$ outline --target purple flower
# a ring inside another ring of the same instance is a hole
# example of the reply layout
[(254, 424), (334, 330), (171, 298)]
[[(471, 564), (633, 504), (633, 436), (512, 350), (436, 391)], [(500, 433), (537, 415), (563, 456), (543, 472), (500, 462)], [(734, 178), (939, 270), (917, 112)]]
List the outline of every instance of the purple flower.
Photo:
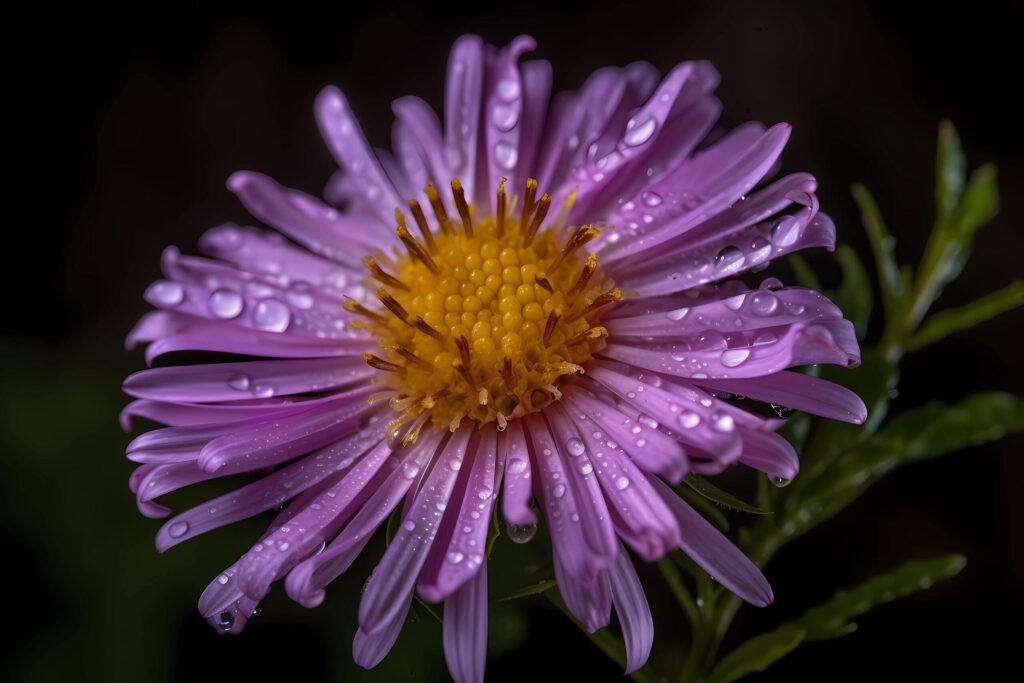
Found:
[(199, 609), (219, 630), (238, 632), (277, 579), (300, 604), (314, 607), (396, 508), (401, 522), (362, 595), (353, 653), (358, 664), (373, 667), (392, 648), (416, 591), (426, 602), (444, 602), (444, 647), (450, 671), (459, 682), (483, 680), (487, 628), (487, 536), (498, 498), (513, 541), (528, 541), (538, 522), (531, 499), (547, 520), (559, 589), (569, 610), (591, 631), (606, 626), (614, 604), (626, 643), (629, 672), (644, 665), (653, 638), (652, 618), (628, 551), (650, 562), (677, 547), (743, 599), (763, 607), (773, 596), (760, 571), (670, 488), (690, 472), (712, 474), (738, 462), (786, 480), (798, 474), (797, 455), (776, 432), (785, 420), (749, 406), (770, 404), (857, 423), (866, 418), (863, 402), (837, 385), (786, 368), (817, 363), (857, 364), (860, 355), (851, 325), (822, 294), (769, 279), (752, 288), (738, 278), (798, 249), (834, 245), (834, 225), (818, 208), (813, 176), (796, 173), (768, 183), (791, 128), (749, 123), (716, 137), (718, 75), (708, 62), (684, 62), (662, 79), (648, 63), (599, 70), (577, 91), (550, 98), (551, 68), (545, 61), (518, 61), (535, 43), (523, 36), (502, 50), (469, 36), (457, 40), (450, 59), (443, 124), (423, 101), (409, 96), (394, 102), (393, 152), (370, 150), (340, 90), (326, 87), (316, 102), (316, 119), (342, 170), (329, 180), (323, 201), (251, 172), (237, 172), (227, 183), (252, 214), (284, 235), (230, 225), (209, 230), (199, 244), (207, 259), (164, 251), (165, 279), (151, 285), (145, 298), (159, 309), (142, 317), (127, 343), (148, 342), (147, 362), (174, 351), (218, 352), (251, 357), (231, 362), (151, 368), (128, 377), (124, 390), (136, 398), (123, 412), (168, 425), (138, 436), (126, 449), (137, 468), (130, 481), (143, 515), (167, 516), (157, 497), (191, 484), (239, 473), (257, 475), (253, 482), (169, 519), (156, 536), (159, 551), (239, 519), (279, 509), (268, 531), (202, 593)]

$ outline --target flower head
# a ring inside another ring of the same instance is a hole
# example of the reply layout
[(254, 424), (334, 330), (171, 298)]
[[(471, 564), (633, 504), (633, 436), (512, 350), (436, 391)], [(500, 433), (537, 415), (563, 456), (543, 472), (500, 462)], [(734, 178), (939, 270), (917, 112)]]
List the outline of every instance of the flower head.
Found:
[[(720, 104), (711, 94), (719, 76), (708, 63), (683, 63), (661, 80), (647, 63), (597, 71), (579, 91), (549, 99), (552, 72), (547, 62), (519, 60), (534, 42), (521, 37), (499, 50), (470, 35), (456, 42), (450, 59), (443, 127), (426, 103), (411, 97), (396, 101), (393, 153), (371, 151), (340, 91), (327, 87), (316, 101), (316, 119), (342, 170), (327, 185), (326, 202), (245, 171), (227, 182), (253, 215), (283, 235), (233, 226), (214, 228), (199, 243), (209, 259), (164, 252), (165, 278), (146, 291), (154, 307), (130, 334), (129, 343), (148, 342), (147, 361), (174, 351), (222, 352), (250, 358), (228, 362), (160, 367), (135, 373), (123, 385), (136, 399), (124, 411), (168, 425), (136, 437), (127, 457), (141, 464), (130, 481), (144, 515), (168, 516), (156, 497), (191, 484), (239, 473), (258, 474), (253, 482), (169, 519), (156, 536), (159, 550), (240, 519), (280, 508), (268, 531), (202, 593), (199, 610), (221, 631), (238, 632), (276, 580), (301, 604), (314, 607), (396, 508), (401, 523), (362, 594), (353, 654), (364, 667), (380, 662), (397, 638), (414, 595), (444, 605), (444, 646), (455, 680), (482, 681), (486, 648), (488, 527), (499, 503), (513, 540), (528, 541), (538, 522), (533, 500), (549, 528), (558, 587), (568, 607), (591, 631), (607, 625), (614, 604), (626, 641), (630, 671), (643, 665), (652, 643), (652, 618), (628, 551), (650, 561), (680, 547), (724, 585), (755, 605), (769, 604), (772, 593), (760, 571), (670, 488), (689, 473), (715, 473), (738, 462), (786, 480), (797, 474), (797, 454), (775, 431), (784, 423), (781, 406), (849, 421), (864, 420), (864, 404), (843, 388), (786, 368), (817, 363), (856, 364), (859, 353), (851, 325), (822, 294), (769, 279), (752, 288), (745, 274), (799, 248), (834, 246), (834, 225), (818, 208), (813, 177), (801, 173), (764, 183), (789, 136), (789, 127), (746, 124), (710, 141)], [(780, 415), (749, 408), (770, 403)]]

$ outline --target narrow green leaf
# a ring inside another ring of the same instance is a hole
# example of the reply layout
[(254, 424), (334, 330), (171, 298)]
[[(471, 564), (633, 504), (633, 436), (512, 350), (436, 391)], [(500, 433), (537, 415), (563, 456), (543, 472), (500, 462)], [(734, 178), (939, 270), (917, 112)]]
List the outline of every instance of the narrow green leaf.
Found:
[(894, 255), (894, 240), (883, 222), (877, 203), (866, 187), (858, 183), (852, 186), (851, 192), (860, 209), (863, 224), (866, 230), (877, 268), (880, 288), (887, 316), (891, 318), (903, 296), (902, 281), (899, 268)]
[(402, 506), (397, 506), (395, 508), (389, 517), (385, 532), (385, 539), (386, 545), (390, 545), (398, 530), (398, 527), (402, 520)]
[(815, 272), (801, 255), (793, 254), (788, 257), (789, 263), (793, 271), (795, 280), (798, 285), (818, 291), (821, 291), (823, 288)]
[(555, 579), (549, 578), (519, 588), (491, 599), (496, 602), (507, 602), (542, 593), (558, 585)]
[(961, 555), (949, 555), (936, 558), (908, 562), (893, 571), (875, 576), (852, 588), (838, 591), (832, 599), (808, 610), (792, 624), (806, 630), (808, 641), (827, 639), (848, 633), (851, 620), (867, 612), (878, 605), (932, 587), (936, 582), (953, 577), (962, 570), (967, 560)]
[(936, 161), (936, 187), (935, 191), (936, 207), (936, 224), (938, 230), (948, 225), (959, 203), (964, 183), (966, 162), (956, 128), (950, 121), (945, 120), (940, 123)]
[(850, 448), (837, 457), (824, 472), (803, 489), (799, 497), (769, 521), (776, 531), (760, 539), (763, 546), (774, 548), (799, 536), (842, 510), (888, 472), (901, 465), (937, 457), (1002, 437), (1007, 432), (1024, 430), (1024, 399), (1002, 392), (983, 392), (971, 396), (952, 406), (934, 402), (903, 414), (888, 422), (875, 436)]
[(730, 683), (752, 673), (763, 671), (774, 663), (794, 650), (806, 637), (805, 631), (798, 627), (786, 625), (768, 633), (757, 636), (745, 642), (721, 659), (709, 677), (709, 683)]
[(715, 486), (699, 475), (692, 474), (685, 476), (684, 483), (700, 495), (718, 505), (743, 512), (760, 515), (772, 514), (771, 512), (745, 502), (731, 494)]
[(676, 487), (675, 490), (690, 506), (694, 508), (721, 530), (725, 532), (729, 531), (730, 527), (729, 521), (720, 508), (712, 503), (706, 498), (688, 487)]
[(489, 530), (486, 548), (486, 555), (489, 560), (492, 553), (494, 545), (501, 533), (498, 511), (498, 506), (494, 504), (492, 512), (491, 529)]
[(843, 244), (836, 249), (836, 258), (839, 262), (843, 275), (842, 282), (835, 296), (835, 302), (843, 312), (846, 317), (853, 323), (859, 339), (863, 339), (865, 334), (873, 303), (872, 288), (869, 277), (860, 259), (854, 250), (847, 245)]
[(961, 307), (938, 312), (925, 321), (921, 328), (905, 345), (908, 350), (916, 350), (940, 340), (949, 335), (972, 327), (1024, 304), (1024, 280), (1017, 280), (1002, 288)]
[(955, 576), (965, 566), (965, 559), (958, 554), (926, 560), (909, 562), (893, 571), (873, 577), (853, 588), (838, 591), (832, 599), (808, 610), (799, 618), (745, 642), (720, 660), (710, 676), (709, 683), (729, 683), (751, 673), (762, 671), (791, 652), (803, 642), (831, 639), (852, 633), (856, 628), (852, 620), (880, 604), (929, 588), (937, 582)]
[(995, 166), (991, 164), (984, 164), (972, 173), (963, 194), (955, 219), (956, 235), (959, 240), (964, 241), (970, 240), (976, 231), (989, 222), (997, 215), (999, 208), (999, 200), (997, 184), (997, 171)]

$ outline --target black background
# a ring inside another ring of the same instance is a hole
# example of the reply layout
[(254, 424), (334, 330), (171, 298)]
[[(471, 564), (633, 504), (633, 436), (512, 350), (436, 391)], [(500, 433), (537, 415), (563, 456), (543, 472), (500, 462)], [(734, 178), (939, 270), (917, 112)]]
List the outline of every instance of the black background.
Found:
[[(868, 253), (848, 186), (862, 180), (875, 192), (904, 261), (918, 258), (931, 222), (934, 145), (939, 119), (950, 117), (960, 130), (971, 167), (988, 160), (999, 165), (1003, 212), (979, 237), (973, 260), (939, 305), (959, 305), (1020, 277), (1024, 212), (1020, 123), (1020, 6), (972, 2), (949, 10), (892, 3), (680, 3), (666, 7), (602, 2), (463, 5), (439, 2), (199, 7), (175, 5), (69, 14), (37, 7), (8, 45), (8, 169), (3, 362), (11, 371), (25, 359), (70, 369), (45, 382), (72, 383), (107, 372), (114, 393), (118, 377), (141, 366), (141, 355), (120, 352), (122, 337), (146, 307), (140, 293), (158, 274), (158, 253), (168, 243), (190, 252), (206, 227), (247, 217), (222, 184), (239, 167), (267, 172), (285, 184), (317, 193), (334, 167), (312, 121), (312, 98), (328, 82), (342, 86), (372, 143), (388, 147), (392, 98), (415, 93), (440, 109), (446, 53), (457, 35), (475, 31), (496, 44), (529, 32), (554, 66), (556, 89), (575, 88), (597, 67), (645, 58), (664, 71), (683, 59), (708, 58), (721, 70), (725, 123), (789, 121), (795, 129), (783, 162), (818, 176), (822, 205), (835, 219), (841, 239)], [(1024, 582), (1024, 467), (1016, 438), (897, 472), (839, 517), (782, 553), (767, 571), (778, 600), (770, 610), (743, 615), (737, 625), (748, 634), (774, 625), (846, 585), (915, 556), (964, 551), (970, 562), (959, 578), (862, 618), (859, 632), (837, 641), (808, 645), (753, 681), (911, 676), (944, 679), (974, 671), (992, 671), (1016, 659)], [(327, 635), (311, 612), (285, 612), (283, 618), (265, 614), (242, 638), (216, 639), (197, 616), (183, 617), (171, 640), (153, 647), (171, 679), (221, 681), (286, 673), (296, 680), (321, 680), (331, 658), (350, 658), (348, 636)], [(907, 359), (895, 410), (988, 388), (1021, 391), (1019, 310)], [(37, 536), (5, 503), (3, 539), (17, 575), (8, 616), (10, 659), (46, 656), (44, 635), (58, 624), (71, 639), (90, 622), (64, 602), (69, 586), (53, 584), (48, 545), (75, 541)], [(621, 674), (567, 622), (540, 603), (532, 607), (525, 645), (489, 661), (488, 681), (561, 674), (615, 681)], [(84, 447), (61, 457), (90, 458), (97, 477), (117, 479), (117, 497), (96, 501), (144, 532), (121, 536), (145, 547), (156, 525), (135, 520), (116, 437), (109, 450)], [(61, 488), (89, 483), (64, 481), (60, 459), (50, 475), (47, 510), (74, 523), (75, 510), (61, 504)], [(54, 384), (5, 382), (4, 391), (24, 390), (43, 400)], [(101, 571), (74, 590), (118, 590)], [(836, 282), (833, 262), (821, 254), (811, 259), (827, 282)], [(70, 429), (60, 414), (40, 416), (40, 429)], [(110, 641), (97, 659), (122, 657), (125, 644)], [(209, 575), (205, 566), (187, 585), (196, 595)], [(686, 635), (662, 629), (659, 644)], [(151, 614), (137, 623), (144, 636)]]

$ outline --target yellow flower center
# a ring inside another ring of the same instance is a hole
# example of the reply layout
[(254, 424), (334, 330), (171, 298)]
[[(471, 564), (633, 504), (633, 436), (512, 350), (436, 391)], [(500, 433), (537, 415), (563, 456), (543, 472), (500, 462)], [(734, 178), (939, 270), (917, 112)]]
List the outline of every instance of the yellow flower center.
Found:
[[(593, 226), (565, 229), (560, 219), (544, 227), (551, 200), (547, 194), (536, 200), (536, 180), (528, 180), (521, 207), (516, 196), (508, 202), (502, 178), (494, 215), (478, 216), (467, 203), (459, 180), (451, 181), (458, 218), (449, 217), (433, 185), (426, 189), (439, 229), (435, 234), (416, 200), (408, 202), (422, 239), (410, 234), (403, 214), (397, 210), (398, 236), (405, 249), (397, 258), (378, 253), (363, 260), (378, 285), (377, 296), (384, 308), (372, 311), (350, 301), (346, 308), (366, 316), (365, 326), (381, 339), (381, 355), (365, 354), (365, 361), (383, 371), (380, 382), (391, 389), (390, 406), (399, 413), (391, 432), (411, 422), (404, 439), (413, 442), (427, 422), (454, 430), (465, 418), (482, 425), (494, 422), (503, 430), (508, 420), (542, 408), (560, 397), (559, 384), (581, 369), (607, 332), (597, 324), (600, 309), (622, 297), (597, 270), (597, 257), (580, 255), (580, 248), (599, 233)], [(561, 215), (571, 206), (571, 196)]]

